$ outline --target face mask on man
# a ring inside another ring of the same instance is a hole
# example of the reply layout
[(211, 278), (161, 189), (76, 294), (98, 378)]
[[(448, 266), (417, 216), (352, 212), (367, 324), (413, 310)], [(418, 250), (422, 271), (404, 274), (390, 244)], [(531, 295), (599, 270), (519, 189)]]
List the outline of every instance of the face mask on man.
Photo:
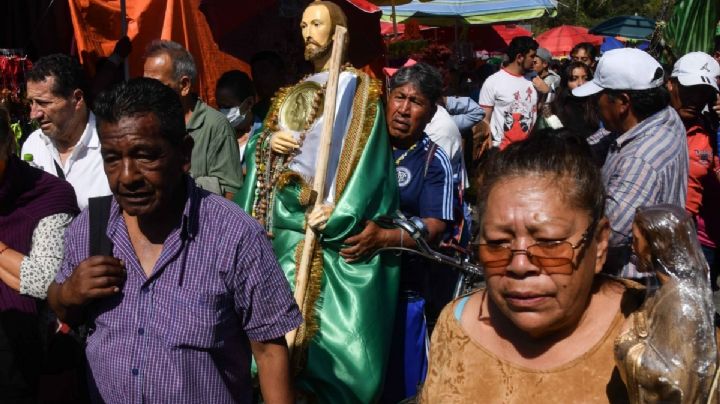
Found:
[(236, 128), (246, 121), (250, 110), (249, 108), (242, 112), (240, 110), (240, 106), (236, 106), (228, 109), (226, 108), (220, 109), (220, 112), (224, 114), (230, 123), (233, 128)]
[(225, 116), (232, 126), (234, 128), (247, 124), (248, 119), (250, 116), (250, 112), (252, 108), (252, 99), (248, 98), (241, 105), (230, 108), (220, 108), (220, 112)]

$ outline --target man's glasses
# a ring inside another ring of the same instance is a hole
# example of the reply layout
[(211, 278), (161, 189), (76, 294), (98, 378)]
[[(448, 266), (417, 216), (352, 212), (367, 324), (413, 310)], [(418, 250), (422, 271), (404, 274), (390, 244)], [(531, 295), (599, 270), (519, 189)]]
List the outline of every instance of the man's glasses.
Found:
[(477, 245), (480, 260), (484, 268), (486, 278), (498, 275), (504, 275), (515, 254), (524, 254), (532, 264), (543, 270), (548, 274), (572, 274), (575, 268), (573, 262), (575, 251), (583, 246), (589, 239), (597, 221), (593, 221), (583, 234), (581, 239), (574, 245), (568, 241), (539, 242), (526, 248), (517, 250), (503, 245), (482, 243)]

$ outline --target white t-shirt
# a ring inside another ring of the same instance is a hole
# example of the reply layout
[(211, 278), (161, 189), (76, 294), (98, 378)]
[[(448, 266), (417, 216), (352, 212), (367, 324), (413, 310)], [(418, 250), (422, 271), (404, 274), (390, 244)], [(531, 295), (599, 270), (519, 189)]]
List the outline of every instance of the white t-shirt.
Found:
[(56, 165), (62, 168), (65, 178), (74, 188), (79, 208), (84, 209), (88, 204), (88, 199), (92, 197), (110, 195), (111, 193), (106, 175), (104, 171), (100, 148), (99, 138), (97, 133), (95, 116), (91, 111), (84, 132), (70, 155), (63, 166), (60, 162), (59, 154), (51, 139), (42, 133), (41, 129), (34, 131), (23, 144), (21, 155), (32, 154), (33, 158), (33, 163), (52, 175), (58, 176)]
[(486, 80), (481, 90), (478, 103), (484, 107), (492, 107), (493, 110), (490, 123), (493, 140), (492, 145), (498, 147), (505, 137), (514, 141), (526, 138), (536, 122), (538, 95), (531, 81), (522, 76), (518, 76), (501, 69)]
[(432, 119), (425, 127), (425, 132), (433, 142), (437, 144), (447, 155), (451, 160), (454, 182), (457, 183), (461, 181), (467, 182), (466, 174), (464, 168), (462, 144), (462, 139), (461, 134), (455, 122), (445, 108), (441, 106), (437, 106), (437, 110)]

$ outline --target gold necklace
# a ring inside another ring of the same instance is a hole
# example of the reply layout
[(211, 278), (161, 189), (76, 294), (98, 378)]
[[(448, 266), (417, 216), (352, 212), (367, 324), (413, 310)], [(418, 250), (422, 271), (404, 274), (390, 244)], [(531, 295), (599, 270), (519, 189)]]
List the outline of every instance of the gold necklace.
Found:
[(417, 142), (414, 144), (401, 155), (395, 160), (395, 165), (398, 166), (412, 150), (414, 150), (419, 142)]

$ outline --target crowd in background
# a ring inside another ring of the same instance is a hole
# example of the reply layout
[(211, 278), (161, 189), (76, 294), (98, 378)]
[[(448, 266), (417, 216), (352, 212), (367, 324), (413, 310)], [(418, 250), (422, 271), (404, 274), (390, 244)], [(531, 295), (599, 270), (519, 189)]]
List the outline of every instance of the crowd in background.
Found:
[[(153, 402), (246, 401), (252, 352), (266, 402), (284, 402), (291, 397), (285, 335), (302, 321), (263, 227), (237, 207), (247, 177), (265, 163), (259, 150), (274, 94), (287, 84), (282, 57), (267, 50), (250, 60), (251, 74), (228, 70), (216, 83), (217, 110), (193, 93), (198, 70), (189, 52), (176, 42), (154, 41), (145, 51), (144, 78), (120, 85), (119, 60), (108, 60), (91, 82), (76, 61), (66, 55), (44, 56), (27, 73), (27, 99), (37, 128), (16, 145), (6, 110), (0, 108), (0, 323), (0, 392), (10, 402), (80, 402), (88, 397), (97, 402), (125, 394), (124, 387), (151, 384), (153, 389), (128, 393), (135, 399)], [(420, 59), (393, 72), (383, 93), (381, 110), (397, 176), (398, 208), (405, 216), (423, 220), (428, 242), (443, 253), (477, 257), (486, 270), (487, 291), (455, 302), (456, 272), (403, 254), (399, 286), (423, 297), (430, 332), (435, 327), (426, 386), (418, 399), (431, 402), (465, 398), (463, 391), (485, 391), (473, 400), (488, 403), (500, 392), (486, 387), (506, 383), (488, 356), (465, 343), (469, 337), (502, 359), (534, 369), (552, 368), (570, 357), (556, 352), (541, 365), (507, 348), (497, 341), (515, 341), (518, 335), (546, 336), (563, 333), (551, 322), (538, 324), (512, 311), (542, 297), (513, 294), (513, 305), (503, 306), (501, 292), (522, 292), (506, 279), (525, 280), (534, 265), (555, 276), (581, 276), (565, 271), (577, 258), (577, 270), (634, 280), (653, 289), (658, 283), (632, 248), (637, 237), (636, 212), (647, 205), (671, 204), (684, 209), (697, 230), (697, 239), (711, 271), (713, 289), (720, 264), (720, 161), (718, 157), (718, 57), (695, 51), (666, 66), (644, 51), (627, 47), (599, 55), (592, 44), (579, 43), (565, 60), (557, 60), (528, 36), (511, 40), (503, 62), (433, 66)], [(560, 305), (561, 326), (589, 312), (600, 326), (585, 330), (597, 342), (606, 329), (617, 335), (616, 312), (601, 307), (618, 305), (622, 294), (606, 283), (591, 294), (588, 281), (576, 294), (590, 303), (580, 308)], [(409, 235), (376, 229), (373, 221), (344, 241), (338, 259), (356, 262), (381, 247), (414, 247)], [(576, 215), (566, 235), (525, 235), (517, 226), (525, 211), (548, 216), (544, 226), (569, 211)], [(554, 341), (566, 349), (585, 353), (593, 346), (575, 341), (575, 331)], [(395, 365), (404, 360), (391, 351), (384, 400), (391, 402), (409, 394), (388, 395)], [(222, 264), (225, 269), (205, 278), (185, 269), (212, 264)], [(323, 230), (329, 218), (321, 212), (308, 216), (308, 226)], [(526, 383), (540, 376), (512, 368), (513, 383)], [(562, 257), (561, 264), (542, 263), (543, 253)], [(237, 319), (228, 322), (227, 299), (233, 300)], [(509, 241), (525, 237), (539, 242), (519, 247)], [(470, 322), (488, 312), (499, 322)], [(607, 397), (622, 397), (622, 388), (612, 384)], [(159, 326), (161, 338), (139, 339)], [(229, 344), (227, 337), (243, 333), (248, 338)], [(88, 365), (75, 363), (84, 346)], [(463, 382), (462, 365), (476, 370)], [(611, 347), (604, 336), (601, 349)], [(487, 368), (486, 378), (476, 372)]]

